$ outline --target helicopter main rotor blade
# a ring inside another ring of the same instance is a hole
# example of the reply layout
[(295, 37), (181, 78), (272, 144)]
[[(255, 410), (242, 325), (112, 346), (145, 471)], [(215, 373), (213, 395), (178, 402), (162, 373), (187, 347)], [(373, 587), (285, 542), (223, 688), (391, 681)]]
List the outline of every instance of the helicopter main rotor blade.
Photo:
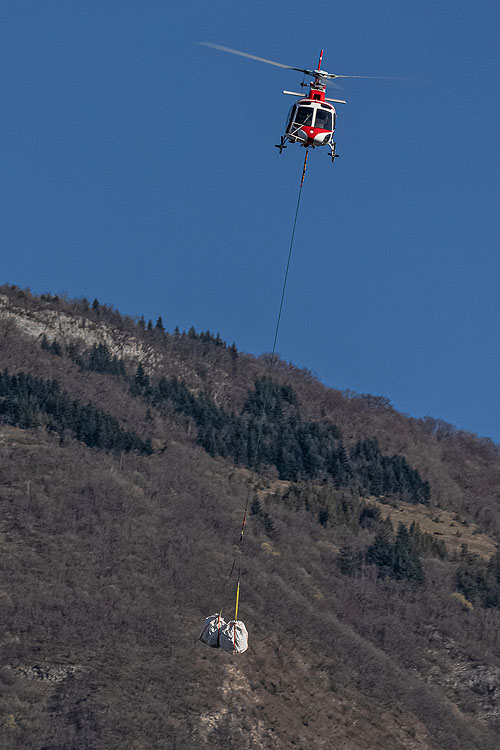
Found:
[(328, 79), (341, 78), (367, 79), (378, 80), (401, 80), (392, 77), (382, 76), (375, 76), (353, 75), (344, 75), (328, 73), (324, 72), (326, 73), (321, 74)]
[(325, 81), (337, 78), (375, 79), (394, 80), (393, 78), (382, 76), (345, 75), (329, 73), (326, 71), (321, 70), (303, 69), (287, 65), (248, 53), (237, 50), (213, 43), (209, 42), (198, 42), (199, 45), (240, 56), (285, 69), (288, 69), (303, 73), (314, 78), (319, 78)]
[(314, 75), (314, 71), (296, 68), (297, 67), (290, 66), (263, 58), (254, 55), (216, 44), (208, 42), (198, 42), (199, 45), (205, 46), (210, 48), (244, 57), (282, 68), (289, 69), (311, 75)]

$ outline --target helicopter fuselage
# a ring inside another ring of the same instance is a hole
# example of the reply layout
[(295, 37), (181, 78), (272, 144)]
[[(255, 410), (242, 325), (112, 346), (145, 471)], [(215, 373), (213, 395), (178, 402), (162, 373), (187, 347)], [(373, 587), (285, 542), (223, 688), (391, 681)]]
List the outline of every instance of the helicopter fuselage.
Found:
[(334, 107), (328, 103), (307, 97), (299, 100), (292, 105), (287, 120), (285, 135), (290, 143), (298, 142), (305, 147), (316, 147), (330, 144), (335, 130), (336, 112)]
[[(326, 85), (317, 77), (310, 85), (309, 95), (298, 99), (292, 106), (288, 115), (284, 134), (281, 138), (281, 142), (277, 146), (281, 152), (286, 147), (286, 143), (298, 143), (306, 148), (329, 145), (332, 160), (337, 156), (333, 139), (336, 123), (336, 111), (330, 101), (342, 101), (340, 100), (327, 100), (325, 94)], [(283, 91), (283, 93), (298, 96), (296, 92)]]

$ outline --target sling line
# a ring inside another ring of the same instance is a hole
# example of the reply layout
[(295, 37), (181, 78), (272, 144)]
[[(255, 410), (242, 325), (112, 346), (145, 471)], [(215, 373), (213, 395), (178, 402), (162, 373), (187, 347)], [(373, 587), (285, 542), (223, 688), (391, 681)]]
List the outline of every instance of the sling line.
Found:
[[(306, 170), (308, 155), (307, 147), (305, 156), (297, 202), (285, 272), (283, 282), (278, 314), (275, 329), (272, 352), (267, 372), (263, 406), (261, 412), (254, 456), (247, 494), (238, 546), (227, 581), (222, 593), (223, 598), (231, 580), (238, 559), (238, 568), (235, 613), (234, 620), (237, 620), (240, 591), (242, 545), (248, 509), (251, 492), (255, 484), (256, 469), (260, 444), (268, 399), (269, 395), (271, 376), (276, 357), (276, 348), (283, 307), (290, 265), (299, 209)], [(219, 613), (219, 623), (221, 618), (224, 601), (222, 601)]]

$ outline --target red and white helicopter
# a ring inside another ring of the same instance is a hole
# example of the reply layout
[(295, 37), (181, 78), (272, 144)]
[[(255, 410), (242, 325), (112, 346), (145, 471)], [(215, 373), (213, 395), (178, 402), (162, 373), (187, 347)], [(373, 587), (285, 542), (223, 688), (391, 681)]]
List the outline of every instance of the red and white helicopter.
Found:
[(326, 86), (328, 81), (338, 78), (374, 78), (370, 76), (357, 76), (333, 74), (321, 69), (323, 49), (320, 54), (317, 69), (313, 70), (296, 68), (223, 46), (207, 42), (201, 42), (198, 44), (222, 51), (241, 56), (275, 66), (300, 72), (314, 79), (308, 84), (302, 82), (301, 86), (309, 86), (309, 93), (306, 97), (296, 92), (284, 90), (283, 94), (302, 97), (293, 104), (288, 115), (286, 128), (277, 147), (281, 153), (288, 143), (298, 143), (306, 148), (322, 146), (329, 146), (332, 163), (338, 155), (336, 151), (336, 144), (333, 139), (336, 125), (336, 110), (330, 102), (346, 104), (345, 100), (326, 98)]

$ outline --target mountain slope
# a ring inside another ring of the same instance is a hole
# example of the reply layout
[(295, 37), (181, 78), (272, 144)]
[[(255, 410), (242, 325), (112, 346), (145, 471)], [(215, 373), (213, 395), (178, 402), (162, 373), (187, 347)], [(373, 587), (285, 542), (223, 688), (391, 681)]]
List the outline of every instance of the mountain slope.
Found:
[[(495, 599), (500, 518), (497, 493), (500, 458), (495, 444), (429, 419), (418, 421), (397, 413), (386, 400), (327, 389), (309, 374), (279, 361), (273, 371), (274, 394), (245, 536), (240, 613), (250, 632), (250, 650), (239, 658), (203, 647), (196, 635), (204, 617), (222, 605), (228, 617), (234, 605), (234, 579), (225, 591), (251, 476), (247, 464), (253, 437), (253, 416), (259, 412), (259, 379), (266, 375), (268, 359), (245, 356), (210, 333), (171, 333), (122, 316), (107, 306), (0, 288), (0, 344), (5, 388), (0, 397), (0, 547), (2, 561), (0, 641), (4, 652), (0, 698), (0, 734), (3, 746), (15, 748), (291, 748), (495, 748), (500, 720), (500, 603)], [(141, 443), (127, 444), (120, 431), (136, 436)], [(39, 384), (57, 382), (56, 392)]]

